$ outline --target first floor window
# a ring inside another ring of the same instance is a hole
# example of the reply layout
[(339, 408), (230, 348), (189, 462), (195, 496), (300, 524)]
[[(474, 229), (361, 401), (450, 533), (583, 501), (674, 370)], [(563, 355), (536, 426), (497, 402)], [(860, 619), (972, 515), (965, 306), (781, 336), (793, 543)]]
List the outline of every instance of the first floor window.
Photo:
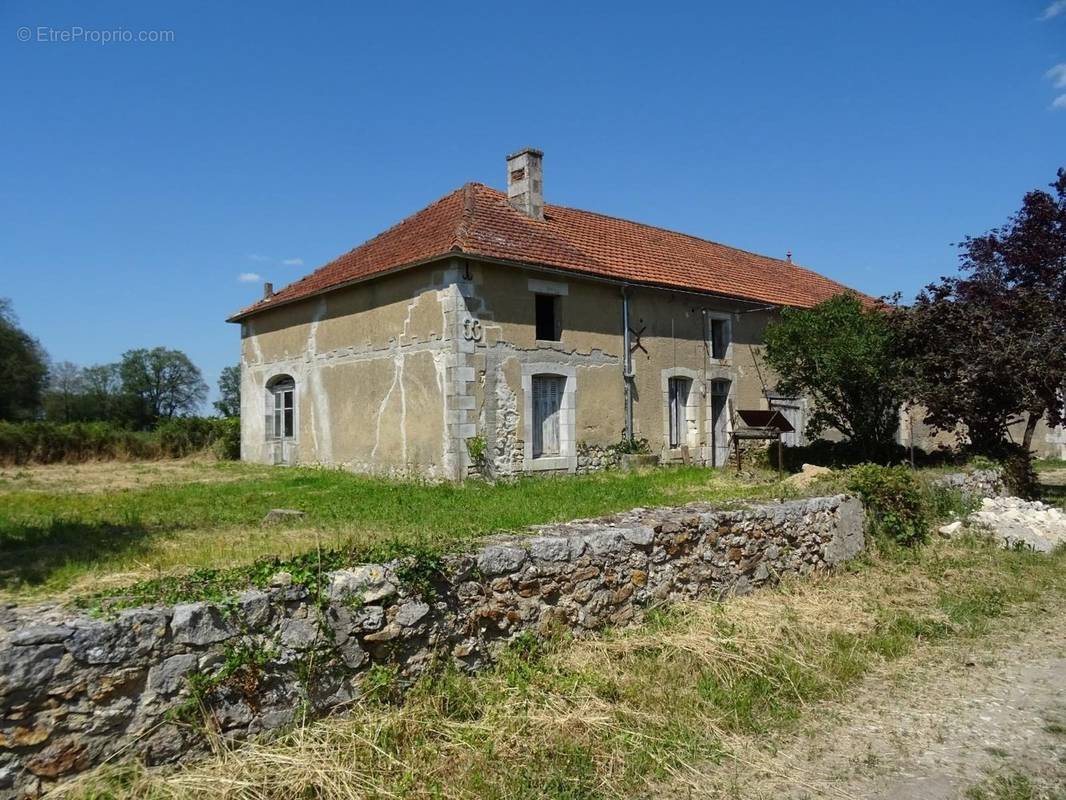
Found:
[(271, 431), (274, 439), (293, 438), (295, 429), (295, 406), (294, 402), (295, 390), (294, 382), (290, 379), (283, 379), (272, 384), (270, 388), (272, 398)]
[(669, 421), (669, 446), (674, 449), (687, 442), (687, 410), (691, 383), (691, 379), (675, 377), (669, 379), (668, 385)]
[(720, 318), (711, 318), (711, 354), (713, 359), (720, 360), (727, 358), (728, 350), (730, 342), (730, 325), (729, 320)]
[(535, 334), (537, 340), (552, 341), (560, 341), (560, 332), (558, 308), (559, 308), (559, 298), (553, 295), (535, 294)]
[(560, 422), (562, 401), (566, 379), (562, 376), (550, 375), (533, 375), (532, 380), (532, 432), (533, 436), (532, 447), (532, 454), (534, 458), (560, 455)]

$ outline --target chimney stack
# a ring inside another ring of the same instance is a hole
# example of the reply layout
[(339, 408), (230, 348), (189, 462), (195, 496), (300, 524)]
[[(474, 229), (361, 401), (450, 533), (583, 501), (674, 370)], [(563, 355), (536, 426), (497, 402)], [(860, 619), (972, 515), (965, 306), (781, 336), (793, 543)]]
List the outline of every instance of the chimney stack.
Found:
[(792, 262), (792, 253), (790, 249), (786, 254), (786, 258), (787, 262), (791, 264)]
[(543, 192), (542, 151), (532, 148), (525, 148), (507, 156), (508, 183), (507, 194), (510, 205), (519, 211), (534, 219), (543, 220), (544, 197)]
[(273, 288), (273, 284), (270, 282), (265, 282), (263, 288), (263, 295), (264, 299), (270, 299), (274, 293)]

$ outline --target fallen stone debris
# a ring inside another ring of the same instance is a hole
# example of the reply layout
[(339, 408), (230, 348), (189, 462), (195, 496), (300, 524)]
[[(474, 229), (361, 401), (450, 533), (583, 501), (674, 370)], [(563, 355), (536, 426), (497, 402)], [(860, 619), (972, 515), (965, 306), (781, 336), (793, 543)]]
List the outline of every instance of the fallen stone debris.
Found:
[(965, 518), (941, 527), (939, 533), (950, 538), (961, 534), (965, 529), (986, 531), (1006, 549), (1024, 547), (1043, 553), (1049, 553), (1057, 547), (1066, 544), (1066, 512), (1039, 501), (1027, 501), (1017, 497), (994, 497), (984, 499), (979, 510), (972, 513)]
[(794, 474), (785, 479), (785, 483), (798, 488), (806, 488), (821, 478), (832, 474), (832, 470), (826, 467), (804, 463), (802, 466), (800, 472)]

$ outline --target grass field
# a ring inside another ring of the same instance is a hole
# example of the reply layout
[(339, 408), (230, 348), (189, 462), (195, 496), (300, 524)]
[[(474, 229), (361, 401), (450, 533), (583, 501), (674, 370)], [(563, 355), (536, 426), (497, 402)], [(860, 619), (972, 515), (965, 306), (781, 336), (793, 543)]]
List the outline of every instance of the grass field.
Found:
[[(19, 599), (100, 589), (203, 567), (226, 567), (274, 556), (287, 559), (318, 548), (362, 550), (384, 540), (437, 548), (492, 532), (520, 529), (531, 524), (600, 515), (646, 505), (679, 504), (699, 499), (719, 501), (780, 496), (785, 488), (772, 482), (741, 482), (727, 473), (697, 468), (660, 469), (641, 473), (615, 473), (556, 479), (532, 479), (494, 485), (468, 483), (463, 485), (408, 483), (356, 476), (336, 470), (297, 468), (285, 469), (203, 461), (55, 466), (6, 470), (0, 478), (0, 597)], [(261, 527), (260, 522), (268, 510), (281, 507), (305, 511), (305, 519), (282, 526)]]
[[(588, 800), (630, 796), (732, 798), (729, 775), (756, 768), (760, 750), (749, 745), (786, 735), (818, 701), (843, 699), (862, 678), (899, 662), (900, 679), (906, 681), (908, 659), (937, 648), (959, 655), (943, 657), (953, 666), (983, 646), (982, 637), (1020, 629), (1060, 606), (1066, 594), (1066, 551), (1049, 556), (1001, 550), (973, 539), (957, 541), (937, 540), (919, 550), (874, 552), (836, 576), (799, 581), (724, 603), (696, 603), (651, 615), (645, 626), (582, 641), (516, 641), (493, 671), (470, 677), (442, 664), (397, 703), (391, 673), (380, 671), (367, 683), (368, 697), (345, 716), (300, 726), (279, 741), (235, 745), (219, 742), (216, 756), (204, 762), (168, 771), (149, 772), (137, 765), (112, 765), (64, 788), (66, 796), (183, 800), (229, 798), (467, 798)], [(999, 793), (991, 783), (982, 800), (1025, 796)]]

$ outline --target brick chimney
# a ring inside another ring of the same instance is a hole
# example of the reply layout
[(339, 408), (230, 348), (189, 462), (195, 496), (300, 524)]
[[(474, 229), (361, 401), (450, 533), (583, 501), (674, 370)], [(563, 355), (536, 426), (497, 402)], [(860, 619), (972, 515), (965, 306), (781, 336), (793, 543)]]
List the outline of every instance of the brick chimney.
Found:
[(533, 219), (542, 220), (544, 203), (543, 192), (542, 151), (532, 148), (525, 148), (507, 156), (508, 184), (507, 194), (510, 205)]

